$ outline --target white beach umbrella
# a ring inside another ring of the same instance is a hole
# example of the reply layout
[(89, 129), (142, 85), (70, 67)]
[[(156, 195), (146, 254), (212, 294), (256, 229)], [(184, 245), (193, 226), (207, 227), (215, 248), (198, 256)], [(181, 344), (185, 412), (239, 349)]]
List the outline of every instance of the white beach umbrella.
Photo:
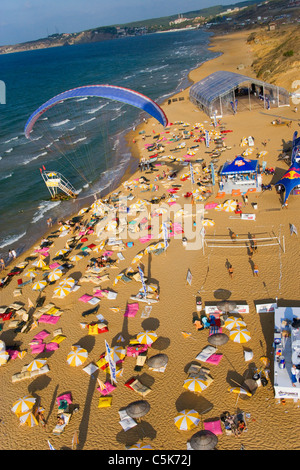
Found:
[(153, 343), (157, 338), (157, 333), (153, 331), (149, 330), (146, 330), (139, 333), (138, 333), (136, 337), (140, 344), (145, 344), (149, 345)]
[(175, 424), (178, 429), (183, 430), (190, 430), (194, 428), (199, 424), (200, 420), (200, 416), (198, 412), (194, 410), (183, 410), (178, 413), (178, 414), (174, 419)]
[(244, 328), (247, 326), (245, 322), (242, 320), (238, 318), (234, 317), (228, 317), (225, 321), (224, 326), (229, 330), (235, 329), (238, 328)]
[(223, 203), (223, 210), (226, 212), (232, 212), (236, 210), (237, 204), (235, 200), (228, 200)]
[(60, 279), (63, 274), (62, 270), (58, 268), (57, 268), (48, 274), (48, 277), (47, 277), (50, 282), (53, 282), (59, 279)]
[(232, 341), (239, 343), (244, 343), (248, 342), (251, 338), (249, 331), (245, 328), (235, 328), (230, 331), (230, 335), (229, 336)]
[(185, 379), (183, 387), (195, 393), (199, 393), (206, 389), (208, 386), (208, 382), (203, 379), (199, 378), (195, 377), (197, 378), (191, 378)]
[(83, 348), (77, 345), (75, 345), (69, 353), (67, 357), (67, 362), (70, 366), (75, 367), (77, 367), (83, 364), (86, 360), (88, 356), (88, 351)]
[(63, 298), (71, 292), (71, 288), (66, 286), (58, 286), (54, 289), (53, 294), (53, 296), (61, 298)]
[(13, 405), (11, 409), (11, 411), (17, 415), (18, 416), (22, 413), (24, 413), (32, 409), (37, 399), (30, 395), (29, 395), (22, 398), (19, 398)]
[(32, 289), (35, 290), (40, 291), (44, 289), (47, 285), (47, 282), (42, 280), (43, 281), (38, 281), (33, 284)]

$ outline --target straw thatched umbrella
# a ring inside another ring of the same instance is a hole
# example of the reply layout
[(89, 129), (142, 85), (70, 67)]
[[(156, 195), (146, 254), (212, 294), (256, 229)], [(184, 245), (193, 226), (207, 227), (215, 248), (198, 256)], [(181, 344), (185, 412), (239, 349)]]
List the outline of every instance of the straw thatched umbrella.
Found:
[(149, 367), (154, 368), (160, 368), (166, 366), (168, 362), (168, 357), (166, 354), (162, 354), (162, 353), (151, 357), (151, 358), (148, 359), (147, 363)]
[(132, 418), (140, 418), (147, 414), (150, 410), (150, 405), (147, 401), (143, 400), (133, 402), (129, 404), (126, 408), (126, 413)]
[(226, 300), (218, 303), (217, 307), (225, 313), (227, 313), (235, 310), (237, 306), (235, 302), (227, 300)]
[(217, 333), (210, 335), (208, 338), (208, 342), (211, 344), (216, 346), (225, 344), (228, 342), (229, 338), (226, 334), (222, 333)]
[(197, 450), (210, 450), (214, 449), (218, 442), (218, 438), (215, 434), (208, 430), (201, 430), (194, 434), (190, 440), (190, 445), (192, 449)]

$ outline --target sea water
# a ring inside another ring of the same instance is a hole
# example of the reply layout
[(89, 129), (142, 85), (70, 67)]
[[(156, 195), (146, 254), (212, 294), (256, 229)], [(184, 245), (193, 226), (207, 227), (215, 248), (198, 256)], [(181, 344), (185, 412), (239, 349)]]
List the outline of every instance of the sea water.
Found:
[[(54, 96), (66, 90), (84, 85), (101, 84), (115, 85), (135, 90), (160, 103), (180, 90), (190, 85), (187, 77), (190, 70), (218, 54), (208, 50), (211, 33), (203, 30), (190, 30), (121, 38), (102, 42), (15, 53), (0, 56), (0, 78), (6, 85), (6, 104), (0, 104), (0, 257), (7, 259), (8, 250), (14, 248), (18, 254), (31, 246), (47, 229), (46, 219), (51, 217), (54, 221), (72, 214), (90, 202), (93, 195), (102, 196), (113, 189), (128, 168), (133, 171), (136, 167), (129, 149), (126, 145), (124, 136), (148, 115), (137, 109), (120, 102), (97, 99), (89, 106), (77, 99), (77, 111), (71, 110), (63, 103), (57, 105), (51, 123), (46, 114), (39, 120), (41, 132), (32, 133), (30, 141), (24, 136), (24, 128), (29, 116), (42, 104)], [(78, 200), (60, 201), (51, 201), (49, 193), (41, 177), (40, 169), (43, 165), (50, 171), (60, 171), (79, 192)], [(57, 146), (64, 138), (64, 149), (61, 153)], [(74, 148), (76, 143), (76, 152), (68, 152), (68, 148)]]

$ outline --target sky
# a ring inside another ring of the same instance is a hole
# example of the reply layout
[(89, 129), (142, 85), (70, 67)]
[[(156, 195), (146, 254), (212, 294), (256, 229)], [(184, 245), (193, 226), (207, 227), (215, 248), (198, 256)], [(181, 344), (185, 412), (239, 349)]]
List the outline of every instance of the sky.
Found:
[(66, 33), (77, 32), (95, 27), (126, 23), (135, 21), (172, 15), (205, 8), (216, 5), (229, 5), (237, 2), (237, 0), (107, 0), (0, 0), (0, 45), (14, 44), (42, 38), (55, 33)]

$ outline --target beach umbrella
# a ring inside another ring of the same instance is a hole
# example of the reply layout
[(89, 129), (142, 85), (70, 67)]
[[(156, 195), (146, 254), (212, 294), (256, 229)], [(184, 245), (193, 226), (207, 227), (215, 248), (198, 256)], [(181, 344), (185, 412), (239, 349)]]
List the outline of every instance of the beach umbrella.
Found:
[(223, 203), (223, 210), (226, 212), (232, 212), (236, 210), (236, 208), (237, 204), (235, 200), (228, 200)]
[(133, 259), (131, 263), (131, 264), (135, 264), (139, 262), (142, 258), (144, 254), (144, 251), (143, 251), (139, 253), (133, 258)]
[(168, 362), (168, 356), (165, 354), (158, 354), (148, 359), (147, 363), (150, 368), (160, 368), (166, 366)]
[(54, 289), (53, 294), (54, 296), (62, 298), (69, 294), (71, 292), (71, 288), (70, 287), (61, 285), (62, 286), (58, 286)]
[(248, 156), (252, 154), (254, 149), (253, 148), (249, 148), (245, 150), (242, 155), (244, 156)]
[(245, 395), (249, 397), (252, 397), (252, 393), (248, 391), (242, 387), (239, 386), (237, 387), (228, 388), (228, 390), (229, 392), (241, 395)]
[(63, 225), (59, 228), (59, 231), (62, 232), (69, 229), (70, 227), (71, 226), (65, 224)]
[(214, 209), (217, 211), (222, 211), (223, 209), (223, 204), (219, 204), (217, 205), (216, 205)]
[(71, 260), (69, 261), (76, 262), (82, 259), (84, 257), (82, 256), (77, 254), (73, 256), (69, 259)]
[(0, 353), (0, 366), (6, 364), (8, 362), (9, 358), (10, 357), (8, 352), (4, 350), (1, 350)]
[(32, 265), (38, 268), (42, 268), (46, 266), (46, 262), (41, 258), (39, 258), (39, 259), (33, 262)]
[(217, 306), (221, 311), (225, 313), (234, 311), (235, 310), (237, 306), (235, 302), (227, 300), (226, 300), (219, 302)]
[(31, 279), (35, 278), (37, 273), (34, 271), (28, 271), (25, 275), (25, 277), (27, 277)]
[(24, 413), (32, 409), (36, 401), (36, 398), (35, 398), (30, 395), (20, 398), (12, 405), (11, 411), (15, 413), (18, 417), (21, 413)]
[(85, 213), (89, 208), (87, 207), (83, 208), (78, 212), (78, 215), (81, 215)]
[(251, 338), (249, 331), (246, 328), (240, 329), (237, 328), (230, 331), (230, 339), (235, 342), (240, 343), (244, 343), (248, 342)]
[(2, 340), (0, 340), (0, 351), (5, 351), (6, 349), (6, 345), (4, 341)]
[(190, 440), (190, 445), (192, 449), (197, 450), (210, 450), (214, 449), (218, 442), (218, 438), (215, 434), (208, 430), (201, 430), (194, 434)]
[(210, 227), (215, 225), (215, 222), (213, 220), (209, 219), (205, 219), (202, 221), (202, 225), (206, 227)]
[(181, 430), (190, 430), (194, 428), (199, 424), (200, 420), (200, 416), (198, 412), (192, 409), (193, 410), (184, 410), (180, 411), (176, 417), (174, 419), (175, 424), (178, 429)]
[(126, 407), (126, 413), (132, 418), (140, 418), (147, 414), (150, 410), (150, 405), (147, 401), (143, 400), (138, 400), (140, 401), (133, 402)]
[(157, 338), (157, 333), (153, 332), (155, 331), (148, 330), (146, 330), (139, 333), (138, 333), (136, 337), (140, 344), (145, 344), (149, 345), (153, 343)]
[(75, 367), (77, 367), (83, 364), (86, 360), (88, 356), (88, 352), (83, 348), (80, 348), (82, 347), (75, 345), (77, 346), (73, 346), (67, 357), (67, 362), (70, 366)]
[(224, 325), (228, 330), (230, 330), (238, 328), (243, 328), (247, 326), (245, 322), (242, 320), (238, 318), (234, 317), (228, 317), (225, 322)]
[(33, 371), (38, 370), (44, 366), (47, 362), (47, 360), (45, 359), (37, 359), (33, 361), (27, 366), (27, 370), (29, 371)]
[(113, 220), (109, 222), (105, 225), (105, 230), (109, 232), (111, 231), (115, 231), (117, 227), (117, 221)]
[(127, 450), (153, 450), (153, 448), (149, 445), (141, 443), (137, 443), (132, 446), (128, 447), (127, 446)]
[(109, 349), (111, 350), (110, 355), (106, 354), (105, 356), (105, 360), (108, 362), (111, 357), (113, 361), (116, 362), (120, 361), (124, 359), (126, 355), (126, 351), (123, 347), (119, 346), (116, 346)]
[(65, 254), (69, 252), (71, 250), (67, 249), (64, 248), (64, 249), (59, 250), (55, 255), (55, 257), (64, 255)]
[(59, 279), (63, 274), (62, 270), (60, 269), (55, 269), (47, 275), (49, 276), (47, 277), (50, 282), (53, 282)]
[(69, 277), (63, 280), (59, 283), (59, 286), (66, 287), (72, 289), (74, 286), (76, 282), (72, 277)]
[(199, 393), (206, 389), (208, 385), (208, 383), (203, 379), (195, 377), (196, 378), (189, 378), (184, 380), (184, 385), (182, 386), (186, 389), (191, 391), (195, 393)]
[(93, 249), (93, 251), (98, 252), (98, 253), (104, 249), (105, 245), (105, 240), (103, 240), (100, 244), (95, 246)]
[(38, 281), (34, 283), (32, 287), (33, 290), (41, 291), (42, 290), (47, 286), (47, 282), (45, 281)]
[(227, 335), (223, 333), (216, 333), (209, 336), (208, 337), (208, 342), (212, 345), (219, 346), (217, 345), (222, 345), (227, 343), (229, 339)]
[(30, 427), (33, 427), (39, 424), (37, 420), (31, 411), (28, 411), (19, 415), (21, 425), (26, 425)]

